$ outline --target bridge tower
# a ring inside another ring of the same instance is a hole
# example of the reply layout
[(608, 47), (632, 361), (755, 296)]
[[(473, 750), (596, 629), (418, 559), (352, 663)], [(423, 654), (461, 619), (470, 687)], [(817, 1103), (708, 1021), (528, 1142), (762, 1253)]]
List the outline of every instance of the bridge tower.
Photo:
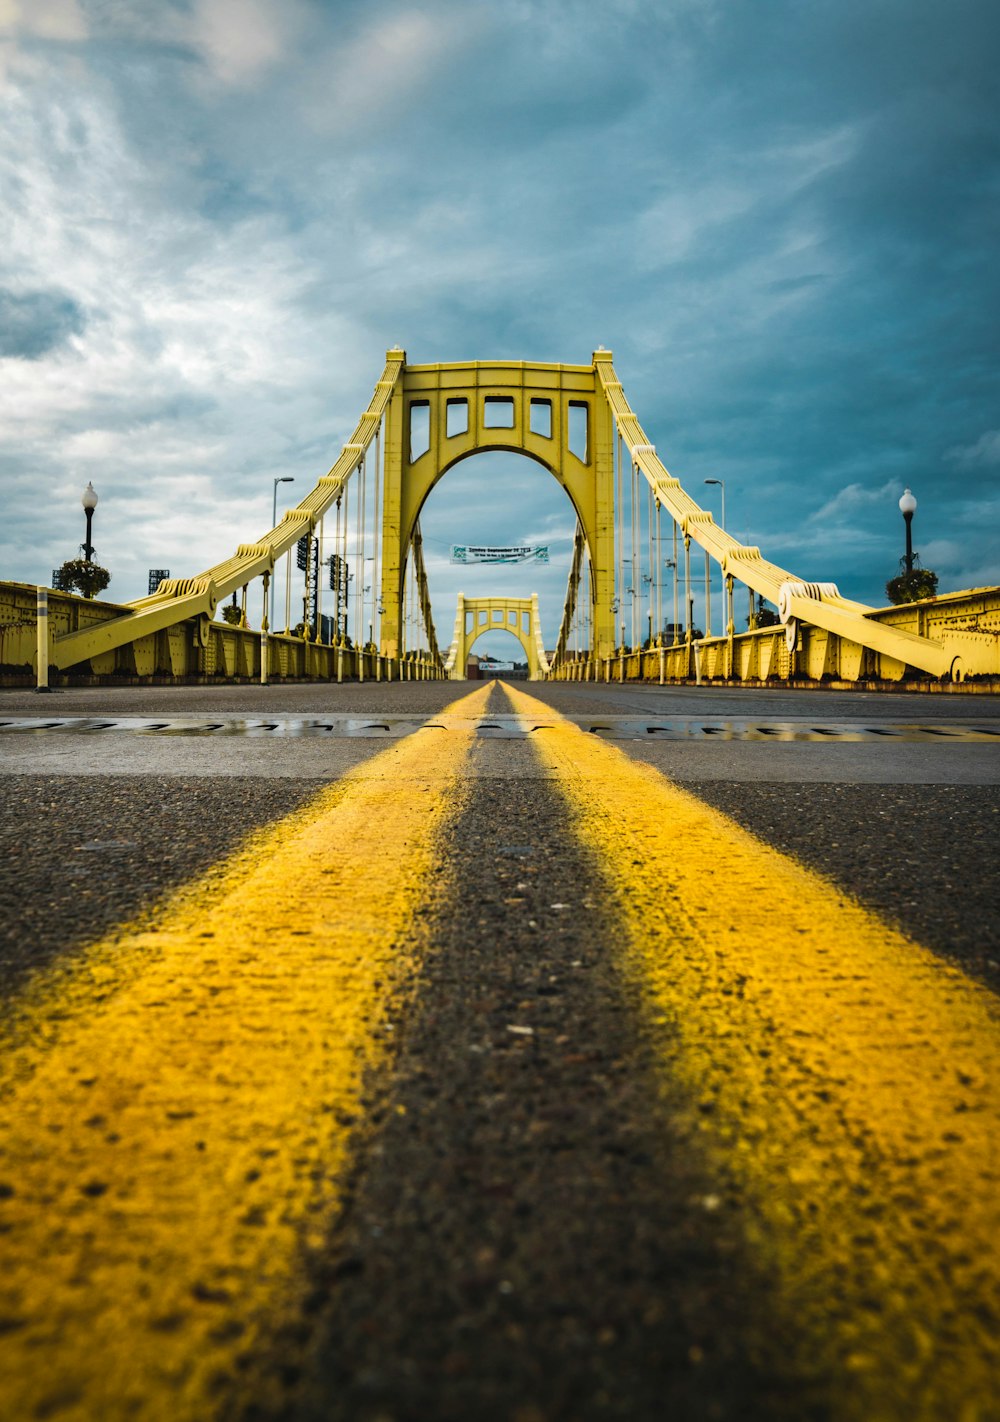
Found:
[(469, 654), (479, 637), (491, 631), (506, 631), (517, 639), (526, 654), (529, 681), (540, 681), (549, 671), (541, 629), (538, 595), (534, 594), (527, 598), (495, 597), (468, 598), (459, 593), (453, 640), (447, 656), (446, 671), (451, 679), (460, 680), (465, 678)]
[(479, 452), (503, 450), (525, 454), (550, 471), (570, 497), (589, 550), (590, 596), (596, 655), (609, 656), (614, 649), (614, 596), (613, 417), (598, 376), (598, 364), (611, 361), (611, 352), (598, 351), (589, 366), (508, 361), (490, 361), (421, 365), (403, 365), (386, 410), (382, 523), (381, 652), (391, 658), (399, 654), (404, 572), (414, 532), (423, 503), (439, 480), (461, 460)]

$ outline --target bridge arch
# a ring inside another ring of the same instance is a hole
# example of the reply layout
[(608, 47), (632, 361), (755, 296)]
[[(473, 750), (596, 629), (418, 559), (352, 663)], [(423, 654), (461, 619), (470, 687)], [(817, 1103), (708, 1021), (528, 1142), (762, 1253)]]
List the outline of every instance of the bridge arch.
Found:
[(406, 556), (424, 501), (446, 473), (472, 454), (496, 451), (523, 454), (549, 471), (569, 496), (591, 555), (594, 634), (600, 655), (611, 653), (614, 637), (612, 604), (614, 567), (613, 456), (612, 417), (596, 375), (596, 364), (577, 366), (508, 361), (409, 366), (404, 364), (387, 409), (382, 522), (382, 652), (397, 655)]
[(458, 596), (453, 638), (446, 662), (446, 672), (451, 679), (464, 679), (469, 655), (479, 638), (491, 632), (505, 632), (516, 638), (526, 655), (529, 682), (542, 679), (549, 670), (542, 637), (538, 595), (534, 594), (527, 598), (516, 598), (500, 596), (468, 598), (462, 592)]
[(513, 455), (531, 466), (533, 471), (537, 469), (552, 477), (572, 506), (579, 521), (581, 512), (575, 500), (573, 489), (567, 486), (558, 467), (533, 452), (514, 447), (489, 444), (465, 452), (454, 454), (434, 475), (433, 479), (429, 481), (420, 506), (416, 511), (414, 523), (423, 519), (427, 502), (446, 476), (474, 462), (478, 456), (499, 453)]

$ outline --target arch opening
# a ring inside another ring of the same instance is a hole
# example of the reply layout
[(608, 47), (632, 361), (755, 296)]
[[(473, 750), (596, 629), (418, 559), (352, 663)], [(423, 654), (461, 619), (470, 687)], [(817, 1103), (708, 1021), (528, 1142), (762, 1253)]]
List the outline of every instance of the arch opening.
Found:
[[(538, 592), (545, 646), (554, 646), (562, 614), (577, 517), (572, 498), (554, 472), (530, 454), (505, 450), (485, 450), (462, 456), (446, 467), (432, 486), (419, 512), (431, 601), (440, 632), (450, 626), (459, 592), (469, 597), (523, 597)], [(451, 561), (451, 549), (456, 546), (517, 547), (548, 547), (548, 562), (458, 564)]]
[(513, 631), (508, 631), (501, 627), (492, 626), (481, 630), (470, 637), (467, 644), (465, 675), (467, 679), (481, 679), (498, 673), (508, 679), (527, 680), (529, 672), (529, 656), (525, 642), (518, 638)]

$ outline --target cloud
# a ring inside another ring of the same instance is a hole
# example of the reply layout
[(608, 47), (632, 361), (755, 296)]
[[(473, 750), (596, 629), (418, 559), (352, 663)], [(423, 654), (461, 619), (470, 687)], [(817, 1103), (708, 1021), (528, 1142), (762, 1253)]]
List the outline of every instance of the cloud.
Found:
[(991, 429), (984, 432), (973, 444), (965, 446), (954, 446), (945, 452), (945, 459), (961, 468), (992, 468), (1000, 464), (1000, 430)]
[(404, 123), (422, 120), (422, 100), (443, 68), (491, 29), (488, 12), (477, 7), (449, 4), (437, 6), (437, 13), (417, 7), (383, 6), (359, 13), (355, 24), (350, 12), (331, 43), (323, 47), (318, 63), (307, 67), (302, 78), (300, 108), (305, 121), (318, 133), (335, 135), (341, 140), (374, 124), (379, 126), (394, 118)]
[(0, 0), (0, 35), (31, 36), (53, 41), (79, 41), (85, 39), (88, 32), (85, 17), (78, 0)]
[[(116, 564), (116, 596), (136, 596), (145, 580), (141, 567), (132, 582), (120, 569), (148, 556), (159, 566), (204, 567), (216, 561), (232, 538), (255, 538), (269, 521), (270, 464), (296, 462), (303, 447), (311, 451), (310, 480), (329, 467), (336, 401), (310, 392), (297, 302), (313, 269), (285, 240), (281, 220), (256, 216), (224, 229), (173, 202), (173, 193), (138, 157), (99, 87), (60, 90), (54, 70), (36, 95), (20, 88), (6, 104), (6, 132), (17, 142), (0, 150), (0, 177), (9, 196), (2, 219), (4, 264), (18, 273), (22, 291), (4, 300), (4, 356), (33, 356), (32, 361), (4, 359), (0, 387), (0, 474), (31, 470), (36, 498), (18, 505), (4, 567), (22, 567), (27, 555), (41, 564), (32, 577), (45, 576), (75, 544), (76, 486), (93, 475), (100, 489), (101, 549)], [(350, 351), (359, 343), (334, 312), (323, 320), (336, 345)], [(42, 278), (58, 271), (64, 290), (42, 289)], [(344, 435), (360, 411), (350, 407)], [(71, 346), (56, 340), (77, 331)]]
[(57, 43), (71, 43), (83, 41), (88, 33), (86, 21), (78, 0), (0, 0), (0, 91), (4, 88), (15, 70), (24, 67), (26, 40), (28, 45), (50, 42)]
[(296, 25), (298, 6), (290, 3), (277, 3), (273, 0), (195, 0), (188, 33), (189, 40), (201, 56), (215, 78), (225, 85), (246, 87), (256, 82), (263, 72), (279, 63), (285, 56)]
[(36, 360), (66, 342), (71, 336), (81, 334), (85, 325), (84, 313), (78, 303), (64, 293), (55, 290), (18, 293), (0, 288), (0, 356)]
[(809, 523), (849, 522), (858, 514), (875, 507), (884, 507), (902, 492), (902, 488), (894, 478), (878, 488), (869, 488), (855, 482), (842, 488), (819, 509), (809, 515)]

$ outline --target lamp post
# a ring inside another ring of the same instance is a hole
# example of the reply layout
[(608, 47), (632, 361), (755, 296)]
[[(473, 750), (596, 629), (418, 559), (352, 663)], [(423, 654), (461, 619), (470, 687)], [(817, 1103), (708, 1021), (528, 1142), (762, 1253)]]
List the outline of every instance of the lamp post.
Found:
[[(671, 645), (675, 645), (679, 641), (678, 624), (677, 593), (677, 564), (675, 559), (669, 558), (664, 560), (664, 568), (671, 570), (672, 585), (671, 589), (672, 599), (672, 616), (673, 640)], [(660, 636), (665, 634), (665, 627), (660, 627)]]
[(294, 476), (278, 476), (273, 478), (273, 499), (272, 522), (272, 529), (276, 522), (276, 514), (277, 488), (280, 483), (290, 482), (294, 482)]
[(82, 494), (81, 503), (84, 509), (86, 518), (86, 527), (85, 542), (82, 549), (85, 561), (89, 563), (93, 560), (94, 549), (92, 542), (92, 525), (94, 512), (98, 503), (98, 496), (90, 481)]
[(721, 525), (724, 529), (726, 524), (725, 501), (725, 480), (711, 478), (703, 480), (706, 485), (716, 485), (720, 487), (721, 491)]
[(906, 545), (905, 560), (907, 576), (911, 575), (913, 571), (912, 530), (912, 519), (917, 507), (917, 501), (910, 489), (906, 488), (899, 501), (899, 507), (904, 519), (906, 534)]
[[(294, 482), (294, 476), (275, 476), (273, 482), (272, 530), (276, 523), (277, 488), (280, 483)], [(270, 607), (270, 622), (273, 630), (275, 614), (275, 579), (272, 572)]]
[[(725, 500), (725, 481), (721, 479), (712, 479), (704, 479), (705, 485), (716, 485), (720, 487), (721, 491), (721, 527), (725, 530), (726, 523)], [(725, 609), (723, 606), (723, 634), (725, 634)], [(708, 635), (711, 635), (711, 627), (706, 628)]]

